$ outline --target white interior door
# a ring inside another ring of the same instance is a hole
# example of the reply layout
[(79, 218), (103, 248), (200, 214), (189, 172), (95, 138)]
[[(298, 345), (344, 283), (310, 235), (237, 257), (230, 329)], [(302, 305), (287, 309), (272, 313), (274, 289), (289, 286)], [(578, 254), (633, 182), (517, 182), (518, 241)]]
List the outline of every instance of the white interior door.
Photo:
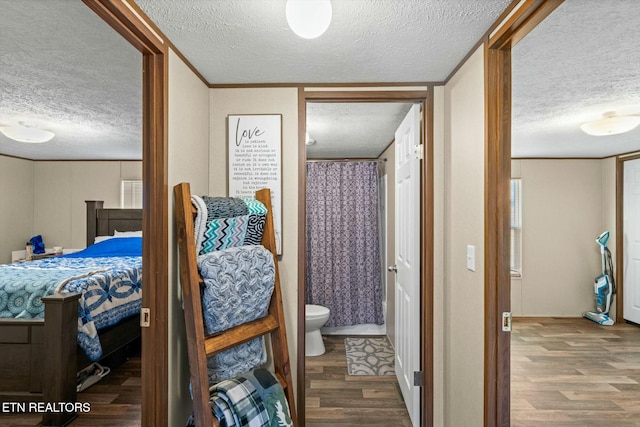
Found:
[(624, 162), (624, 186), (623, 213), (624, 245), (623, 254), (624, 258), (623, 281), (624, 319), (640, 324), (640, 158)]
[(395, 134), (396, 147), (395, 156), (396, 165), (395, 212), (395, 257), (397, 269), (396, 280), (395, 318), (396, 324), (395, 355), (395, 368), (400, 387), (412, 422), (414, 426), (420, 425), (420, 388), (414, 386), (414, 371), (420, 371), (420, 245), (420, 225), (419, 221), (420, 205), (420, 177), (419, 160), (416, 151), (420, 144), (420, 106), (414, 104)]

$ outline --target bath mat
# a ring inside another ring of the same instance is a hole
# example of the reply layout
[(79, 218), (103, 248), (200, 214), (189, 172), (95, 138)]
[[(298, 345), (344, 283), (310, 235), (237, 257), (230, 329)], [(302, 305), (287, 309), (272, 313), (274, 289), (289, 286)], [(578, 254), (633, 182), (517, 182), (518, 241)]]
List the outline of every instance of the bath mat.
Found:
[(394, 358), (394, 350), (387, 338), (388, 337), (370, 338), (347, 337), (345, 341), (346, 355), (349, 375), (395, 375)]

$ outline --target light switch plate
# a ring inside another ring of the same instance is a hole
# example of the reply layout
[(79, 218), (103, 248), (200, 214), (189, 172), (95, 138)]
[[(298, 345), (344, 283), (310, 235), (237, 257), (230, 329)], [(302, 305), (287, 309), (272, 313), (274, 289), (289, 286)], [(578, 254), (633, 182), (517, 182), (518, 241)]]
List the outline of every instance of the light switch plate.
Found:
[(475, 246), (471, 245), (467, 245), (467, 253), (466, 257), (467, 261), (467, 269), (471, 271), (475, 271)]

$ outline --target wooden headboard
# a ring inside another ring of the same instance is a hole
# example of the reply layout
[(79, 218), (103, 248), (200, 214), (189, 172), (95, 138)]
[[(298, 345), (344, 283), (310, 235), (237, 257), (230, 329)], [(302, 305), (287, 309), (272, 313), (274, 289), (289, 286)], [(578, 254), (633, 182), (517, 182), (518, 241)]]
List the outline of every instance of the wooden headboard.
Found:
[(123, 209), (111, 208), (107, 209), (103, 208), (104, 201), (85, 201), (86, 205), (87, 221), (87, 246), (93, 244), (96, 236), (102, 236), (113, 235), (115, 230), (120, 231), (135, 231), (142, 230), (142, 209)]

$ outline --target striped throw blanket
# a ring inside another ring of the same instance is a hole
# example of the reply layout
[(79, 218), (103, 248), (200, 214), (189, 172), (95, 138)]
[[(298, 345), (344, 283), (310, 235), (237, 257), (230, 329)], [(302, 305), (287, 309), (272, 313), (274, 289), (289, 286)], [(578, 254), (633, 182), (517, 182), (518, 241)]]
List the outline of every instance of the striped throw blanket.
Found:
[(205, 196), (201, 197), (193, 195), (192, 202), (197, 209), (197, 215), (195, 223), (196, 249), (198, 254), (202, 254), (237, 246), (250, 245), (260, 245), (267, 213), (265, 205), (254, 199), (243, 199), (227, 197), (211, 197)]
[[(258, 369), (229, 380), (223, 381), (210, 388), (210, 403), (213, 414), (220, 421), (220, 427), (238, 427), (242, 426), (257, 427), (293, 427), (288, 404), (283, 389), (271, 372), (265, 369)], [(192, 414), (187, 423), (188, 427), (195, 427), (195, 421)]]

